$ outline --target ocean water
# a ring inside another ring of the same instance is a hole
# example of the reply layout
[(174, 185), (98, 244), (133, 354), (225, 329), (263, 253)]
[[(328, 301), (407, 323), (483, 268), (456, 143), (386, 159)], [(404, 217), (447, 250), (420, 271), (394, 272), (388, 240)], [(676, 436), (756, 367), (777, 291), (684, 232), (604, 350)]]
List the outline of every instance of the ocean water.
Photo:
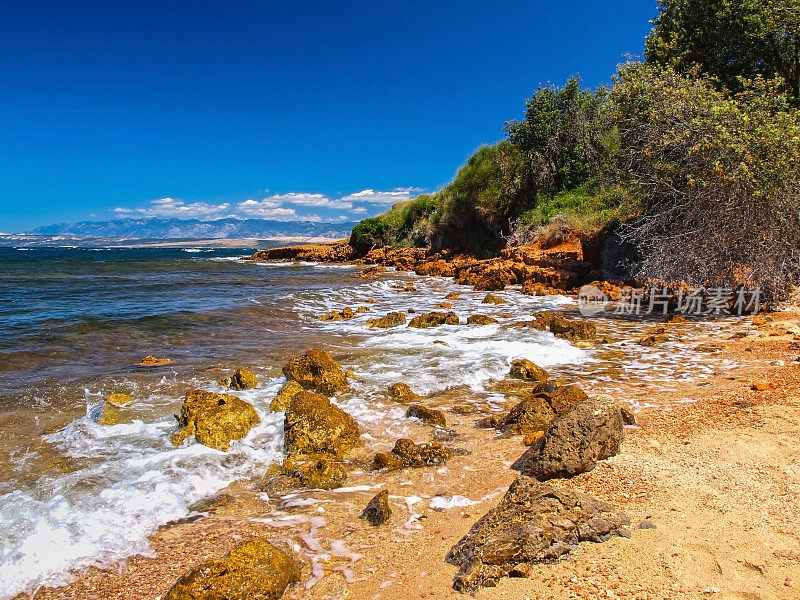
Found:
[[(283, 458), (283, 414), (269, 414), (269, 403), (285, 381), (279, 369), (292, 355), (317, 345), (358, 375), (350, 392), (332, 399), (358, 420), (371, 444), (385, 449), (407, 430), (403, 410), (385, 401), (384, 390), (394, 382), (405, 381), (421, 394), (458, 390), (482, 405), (503, 406), (504, 396), (484, 390), (488, 381), (503, 378), (514, 358), (526, 357), (562, 376), (605, 391), (614, 384), (613, 368), (592, 349), (581, 349), (546, 332), (506, 327), (544, 308), (574, 308), (574, 301), (560, 296), (537, 298), (502, 292), (509, 304), (481, 305), (484, 293), (457, 286), (452, 281), (391, 272), (377, 280), (359, 278), (360, 267), (304, 263), (270, 264), (239, 260), (245, 249), (0, 248), (0, 599), (44, 585), (61, 585), (89, 566), (112, 567), (132, 554), (149, 554), (148, 537), (162, 524), (187, 516), (191, 505), (237, 480), (258, 478)], [(184, 393), (193, 387), (222, 392), (215, 380), (236, 366), (248, 368), (260, 378), (260, 387), (236, 394), (254, 405), (262, 422), (225, 454), (194, 443), (177, 448), (169, 442)], [(402, 327), (370, 331), (365, 319), (412, 307), (418, 312), (432, 310), (452, 290), (463, 296), (452, 305), (463, 321), (475, 312), (494, 316), (500, 323), (483, 327), (451, 326), (421, 330)], [(668, 385), (676, 379), (707, 376), (714, 367), (687, 353), (685, 371), (674, 373), (677, 346), (631, 348), (622, 365), (659, 385)], [(115, 392), (129, 392), (137, 401), (121, 412), (121, 424), (103, 427), (91, 419), (105, 396)], [(624, 331), (643, 328), (642, 323), (598, 322), (612, 349), (625, 346)], [(319, 315), (346, 307), (368, 306), (370, 311), (346, 322), (320, 322)], [(131, 366), (148, 354), (174, 359), (170, 366), (149, 370)], [(417, 293), (399, 291), (411, 279)]]

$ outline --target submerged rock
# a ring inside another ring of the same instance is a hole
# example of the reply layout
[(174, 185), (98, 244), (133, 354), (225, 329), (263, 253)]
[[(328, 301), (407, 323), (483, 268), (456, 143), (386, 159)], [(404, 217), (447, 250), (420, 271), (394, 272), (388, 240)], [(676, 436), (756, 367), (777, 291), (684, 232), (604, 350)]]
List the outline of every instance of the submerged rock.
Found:
[(628, 527), (630, 519), (609, 505), (584, 494), (539, 482), (529, 477), (521, 476), (509, 488), (499, 505), (474, 524), (470, 531), (447, 553), (446, 562), (459, 567), (452, 586), (458, 591), (475, 593), (482, 586), (495, 586), (501, 577), (528, 575), (533, 564), (554, 561), (573, 550), (582, 541), (603, 542), (613, 536), (631, 537)]
[(504, 304), (508, 302), (508, 301), (502, 298), (492, 294), (488, 293), (482, 301), (482, 304)]
[(426, 328), (435, 327), (443, 325), (458, 325), (460, 321), (457, 315), (453, 311), (444, 313), (442, 312), (432, 312), (420, 315), (412, 319), (407, 327), (420, 328)]
[(479, 325), (487, 325), (497, 323), (497, 319), (484, 315), (479, 314), (475, 314), (468, 317), (467, 322), (468, 324)]
[(419, 401), (422, 398), (414, 392), (406, 383), (399, 382), (390, 386), (387, 390), (389, 397), (393, 400), (399, 403), (406, 404)]
[(383, 317), (374, 319), (368, 319), (366, 322), (369, 327), (378, 328), (390, 328), (401, 325), (406, 324), (406, 318), (404, 314), (400, 312), (391, 312)]
[(360, 515), (360, 518), (366, 520), (374, 526), (380, 525), (388, 521), (392, 515), (392, 511), (388, 501), (389, 495), (387, 490), (383, 490), (374, 496)]
[(115, 393), (108, 396), (105, 401), (108, 403), (117, 407), (126, 407), (132, 404), (135, 401), (131, 395), (123, 393)]
[(588, 321), (572, 321), (560, 316), (552, 319), (550, 323), (550, 331), (558, 337), (574, 341), (579, 340), (594, 340), (596, 336), (596, 326)]
[(218, 450), (227, 451), (230, 442), (245, 437), (252, 427), (259, 423), (260, 419), (252, 405), (234, 396), (198, 390), (190, 390), (186, 395), (180, 414), (175, 416), (182, 429), (172, 436), (172, 444), (180, 445), (193, 434), (197, 442)]
[(391, 452), (376, 454), (373, 461), (373, 469), (382, 469), (395, 470), (407, 467), (421, 468), (419, 467), (442, 465), (453, 455), (453, 450), (443, 446), (436, 441), (422, 444), (416, 444), (410, 439), (402, 438), (397, 440), (396, 444)]
[(512, 361), (509, 375), (514, 378), (530, 381), (543, 382), (549, 378), (548, 372), (543, 368), (526, 359), (519, 359)]
[(283, 469), (287, 475), (296, 479), (305, 487), (315, 489), (333, 489), (341, 486), (345, 481), (347, 476), (345, 468), (341, 463), (333, 461), (326, 455), (314, 455), (298, 457), (289, 455), (284, 462)]
[(296, 381), (306, 388), (314, 388), (323, 393), (330, 394), (347, 389), (348, 383), (345, 375), (338, 363), (333, 360), (329, 354), (317, 348), (308, 350), (304, 355), (292, 358), (283, 368), (283, 372), (287, 379)]
[(445, 300), (451, 300), (449, 301), (455, 300), (459, 300), (460, 296), (455, 292), (450, 292), (446, 297), (445, 295)]
[(282, 597), (289, 584), (300, 580), (300, 570), (291, 557), (263, 539), (256, 539), (236, 546), (224, 557), (202, 563), (181, 576), (164, 597), (164, 600), (277, 600)]
[(618, 454), (624, 435), (624, 427), (620, 409), (612, 402), (602, 398), (593, 398), (579, 403), (562, 417), (552, 423), (542, 438), (532, 445), (511, 467), (526, 475), (531, 476), (541, 481), (562, 477), (569, 477), (592, 470), (598, 461)]
[(90, 418), (99, 425), (108, 426), (118, 425), (121, 421), (121, 416), (117, 406), (107, 400), (93, 408)]
[(281, 412), (285, 411), (294, 395), (305, 390), (305, 388), (296, 381), (290, 379), (281, 389), (276, 397), (270, 402), (270, 412)]
[(437, 309), (448, 309), (452, 308), (452, 304), (449, 302), (441, 302), (434, 307)]
[(352, 417), (336, 406), (324, 395), (305, 391), (297, 394), (292, 398), (285, 413), (284, 430), (284, 442), (287, 455), (298, 454), (296, 455), (323, 453), (336, 457), (342, 456), (346, 451), (359, 443), (360, 430), (356, 422)]
[(144, 367), (154, 367), (166, 365), (174, 363), (172, 359), (164, 358), (157, 358), (153, 356), (148, 355), (135, 366)]
[(422, 421), (429, 424), (439, 426), (444, 428), (447, 426), (445, 414), (440, 410), (432, 409), (419, 405), (413, 405), (408, 408), (406, 415), (407, 417), (420, 419)]
[(257, 387), (259, 382), (256, 376), (249, 371), (242, 369), (237, 369), (231, 377), (226, 377), (218, 380), (218, 384), (238, 391), (250, 389)]

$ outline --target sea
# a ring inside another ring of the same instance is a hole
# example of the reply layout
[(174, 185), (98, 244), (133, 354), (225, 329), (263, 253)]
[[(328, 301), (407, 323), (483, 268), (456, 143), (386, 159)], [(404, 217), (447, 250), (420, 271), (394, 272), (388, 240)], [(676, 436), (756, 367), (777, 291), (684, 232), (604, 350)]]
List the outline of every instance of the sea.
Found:
[[(285, 381), (280, 368), (293, 356), (315, 346), (324, 349), (356, 376), (350, 391), (332, 399), (360, 423), (366, 443), (385, 444), (403, 434), (404, 410), (386, 400), (386, 386), (403, 380), (421, 395), (460, 390), (466, 400), (501, 411), (507, 404), (503, 394), (487, 390), (491, 381), (504, 378), (513, 359), (525, 357), (592, 391), (612, 392), (618, 378), (637, 376), (665, 390), (677, 379), (709, 377), (716, 366), (693, 353), (680, 360), (681, 345), (646, 348), (629, 342), (644, 324), (597, 318), (599, 333), (608, 337), (605, 356), (592, 347), (582, 348), (545, 332), (508, 326), (542, 309), (575, 310), (575, 300), (564, 296), (529, 297), (510, 290), (498, 293), (507, 304), (481, 304), (484, 294), (449, 280), (391, 271), (377, 278), (360, 277), (364, 267), (303, 262), (268, 263), (243, 260), (253, 249), (196, 247), (140, 248), (94, 245), (16, 244), (11, 240), (0, 252), (0, 600), (42, 587), (64, 585), (89, 567), (114, 568), (134, 554), (153, 555), (147, 539), (161, 526), (188, 516), (192, 505), (237, 481), (258, 478), (283, 459), (283, 414), (269, 412), (269, 404)], [(262, 422), (224, 453), (192, 442), (176, 448), (170, 441), (184, 395), (189, 388), (224, 392), (216, 380), (237, 368), (250, 369), (261, 381), (256, 389), (235, 393), (254, 406)], [(394, 311), (431, 312), (453, 290), (462, 298), (451, 302), (463, 325), (424, 329), (369, 329), (365, 320)], [(104, 398), (117, 391), (132, 395), (135, 403), (121, 410), (118, 425), (100, 425), (96, 418)], [(345, 307), (370, 309), (350, 321), (324, 322), (319, 316)], [(172, 364), (150, 370), (134, 366), (146, 355), (172, 359)], [(465, 326), (466, 316), (478, 313), (497, 318), (497, 325)], [(402, 291), (410, 281), (417, 291)]]

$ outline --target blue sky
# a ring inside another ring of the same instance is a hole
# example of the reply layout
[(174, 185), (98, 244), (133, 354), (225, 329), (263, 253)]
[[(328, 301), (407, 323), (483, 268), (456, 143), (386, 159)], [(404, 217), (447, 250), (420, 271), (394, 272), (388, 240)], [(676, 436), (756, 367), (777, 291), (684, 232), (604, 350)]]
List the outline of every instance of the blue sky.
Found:
[(576, 73), (591, 87), (607, 82), (626, 53), (639, 55), (656, 9), (656, 1), (474, 2), (305, 2), (127, 1), (23, 2), (9, 0), (0, 10), (0, 232), (17, 231), (56, 222), (148, 215), (211, 218), (231, 215), (282, 219), (357, 220), (383, 211), (393, 202), (442, 187), (477, 146), (501, 139), (504, 121), (522, 116), (524, 101), (540, 84), (561, 83)]

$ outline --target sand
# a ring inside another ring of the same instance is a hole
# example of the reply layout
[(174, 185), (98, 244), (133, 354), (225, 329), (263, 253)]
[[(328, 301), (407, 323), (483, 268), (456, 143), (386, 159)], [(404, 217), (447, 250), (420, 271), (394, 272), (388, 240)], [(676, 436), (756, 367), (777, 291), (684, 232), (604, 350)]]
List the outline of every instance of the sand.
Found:
[[(588, 598), (687, 599), (792, 599), (800, 597), (800, 339), (788, 331), (800, 322), (799, 313), (789, 311), (745, 321), (731, 321), (705, 341), (720, 346), (719, 356), (737, 361), (738, 367), (718, 370), (705, 382), (678, 383), (661, 401), (674, 407), (670, 410), (639, 410), (637, 427), (629, 430), (620, 454), (564, 484), (592, 494), (625, 511), (633, 519), (631, 539), (615, 538), (603, 544), (582, 543), (570, 557), (553, 564), (537, 565), (529, 579), (503, 579), (497, 587), (480, 590), (478, 599)], [(450, 588), (456, 568), (443, 562), (444, 555), (486, 511), (492, 508), (517, 474), (508, 467), (525, 449), (519, 436), (498, 439), (496, 432), (474, 427), (478, 415), (453, 412), (460, 399), (456, 394), (435, 399), (431, 405), (446, 409), (449, 425), (461, 435), (452, 443), (471, 452), (454, 458), (444, 467), (375, 474), (355, 469), (348, 482), (349, 491), (309, 492), (282, 498), (273, 493), (268, 500), (258, 481), (234, 484), (193, 520), (164, 527), (151, 539), (154, 557), (135, 557), (111, 573), (93, 569), (69, 586), (38, 591), (35, 599), (159, 599), (179, 575), (198, 562), (224, 554), (238, 541), (260, 535), (291, 545), (302, 562), (304, 582), (287, 591), (286, 598), (378, 600), (463, 597)], [(376, 528), (356, 518), (369, 499), (381, 489), (389, 489), (394, 513), (391, 523)], [(476, 503), (441, 511), (429, 509), (428, 499), (438, 494), (459, 494)], [(647, 386), (623, 375), (617, 383), (643, 402), (653, 393)], [(351, 461), (363, 465), (370, 457), (356, 451)], [(646, 519), (655, 529), (637, 528)], [(431, 432), (420, 424), (419, 438)]]

